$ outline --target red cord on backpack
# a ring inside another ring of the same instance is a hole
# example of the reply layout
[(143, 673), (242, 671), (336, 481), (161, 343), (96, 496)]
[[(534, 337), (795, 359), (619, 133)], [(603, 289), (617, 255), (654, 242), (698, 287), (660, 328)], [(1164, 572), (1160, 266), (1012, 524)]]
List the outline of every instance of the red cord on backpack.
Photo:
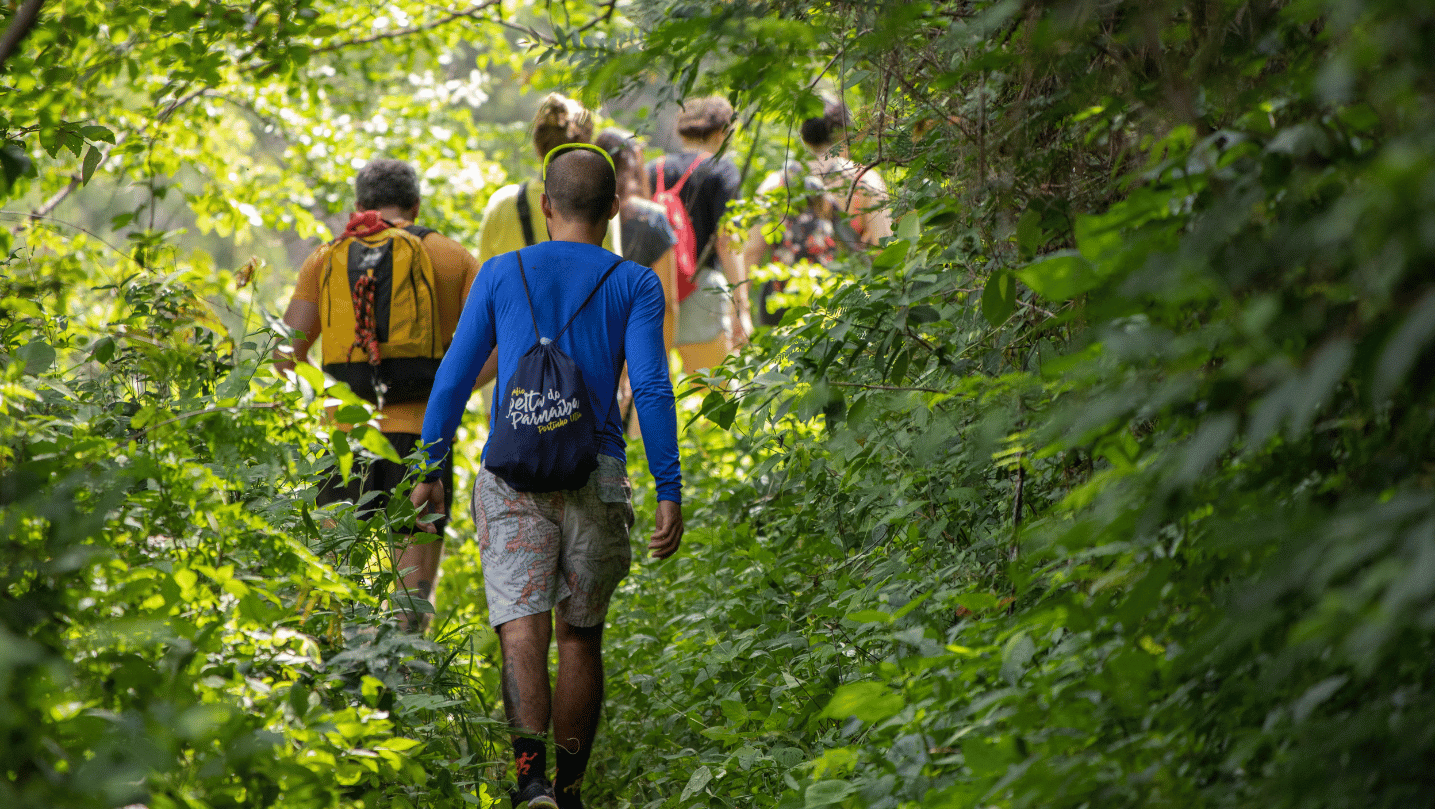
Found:
[(366, 275), (360, 277), (354, 287), (352, 295), (356, 320), (355, 331), (356, 339), (350, 347), (346, 356), (346, 361), (352, 361), (352, 352), (357, 348), (363, 349), (367, 355), (369, 365), (377, 367), (380, 363), (380, 358), (375, 311), (375, 292), (376, 282), (373, 276)]

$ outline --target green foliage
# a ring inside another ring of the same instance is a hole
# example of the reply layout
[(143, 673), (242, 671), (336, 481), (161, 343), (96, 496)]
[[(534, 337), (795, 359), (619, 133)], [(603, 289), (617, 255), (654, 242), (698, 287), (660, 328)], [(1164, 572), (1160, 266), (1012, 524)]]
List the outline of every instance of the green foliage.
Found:
[(64, 315), (71, 286), (44, 289), (24, 264), (11, 261), (0, 287), (2, 384), (0, 388), (4, 565), (0, 609), (0, 723), (5, 773), (0, 802), (18, 807), (294, 805), (416, 806), (477, 800), (488, 788), (466, 773), (487, 757), (491, 726), (469, 675), (454, 667), (457, 651), (396, 631), (384, 603), (395, 579), (389, 552), (397, 530), (414, 518), (406, 499), (365, 523), (349, 508), (313, 513), (311, 492), (325, 468), (323, 447), (315, 446), (325, 395), (348, 396), (321, 386), (302, 395), (257, 372), (273, 346), (270, 332), (229, 335), (214, 329), (194, 291), (223, 291), (141, 271), (103, 289), (116, 300), (105, 332), (82, 329)]
[[(608, 782), (637, 785), (610, 798), (613, 805), (942, 806), (1192, 805), (1403, 806), (1430, 792), (1430, 645), (1432, 526), (1431, 242), (1424, 234), (1432, 175), (1429, 12), (1399, 2), (1323, 4), (1051, 4), (716, 5), (656, 31), (651, 40), (739, 28), (734, 14), (804, 15), (820, 35), (785, 41), (817, 69), (835, 58), (874, 106), (857, 160), (902, 164), (901, 204), (922, 218), (872, 260), (837, 273), (827, 291), (719, 373), (728, 392), (708, 394), (701, 409), (731, 440), (696, 435), (685, 459), (698, 494), (687, 556), (636, 581), (614, 641), (626, 678), (611, 700)], [(713, 85), (745, 70), (747, 49), (708, 46)], [(674, 75), (692, 68), (693, 54), (662, 50), (632, 57)]]
[[(817, 88), (840, 89), (856, 110), (852, 155), (898, 188), (899, 234), (870, 256), (803, 284), (787, 318), (688, 397), (684, 447), (689, 535), (678, 558), (638, 565), (613, 606), (607, 715), (585, 794), (591, 806), (955, 807), (1150, 806), (1405, 806), (1430, 795), (1435, 711), (1429, 688), (1435, 587), (1433, 214), (1435, 171), (1430, 9), (1403, 1), (1231, 3), (637, 2), (514, 16), (548, 76), (578, 76), (593, 99), (638, 87), (659, 100), (718, 90), (744, 108), (734, 151), (751, 187), (788, 154), (794, 122), (815, 111)], [(312, 374), (291, 391), (258, 372), (267, 339), (219, 288), (231, 279), (153, 220), (164, 198), (180, 199), (196, 229), (243, 238), (259, 226), (322, 234), (322, 219), (342, 210), (353, 159), (405, 147), (430, 169), (438, 218), (471, 231), (480, 184), (496, 184), (524, 153), (520, 129), (454, 109), (468, 90), (446, 12), (401, 4), (382, 22), (325, 6), (273, 9), (240, 26), (228, 11), (113, 9), (103, 31), (95, 9), (51, 8), (26, 53), (7, 65), (1, 165), (7, 189), (37, 207), (72, 183), (127, 179), (140, 185), (99, 234), (29, 227), (2, 280), (5, 593), (0, 598), (0, 707), (8, 805), (449, 805), (494, 797), (504, 774), (493, 751), (493, 636), (465, 628), (483, 620), (476, 553), (459, 547), (446, 564), (438, 645), (393, 634), (384, 622), (392, 527), (412, 518), (403, 504), (369, 523), (305, 506), (330, 453), (344, 470), (383, 446), (322, 427), (323, 378)], [(474, 47), (495, 73), (520, 65), (510, 41), (489, 33)]]

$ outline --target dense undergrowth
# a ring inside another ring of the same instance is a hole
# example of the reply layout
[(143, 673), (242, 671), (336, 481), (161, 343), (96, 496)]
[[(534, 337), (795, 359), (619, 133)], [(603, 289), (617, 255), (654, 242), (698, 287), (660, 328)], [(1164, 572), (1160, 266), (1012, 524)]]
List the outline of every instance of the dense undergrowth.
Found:
[[(1435, 109), (1431, 10), (1406, 1), (1231, 3), (687, 4), (678, 16), (641, 2), (624, 9), (644, 30), (552, 44), (605, 93), (654, 73), (723, 88), (767, 114), (811, 107), (805, 68), (813, 53), (873, 102), (854, 156), (899, 178), (899, 236), (873, 256), (835, 269), (816, 293), (688, 399), (702, 414), (684, 433), (688, 534), (682, 554), (661, 564), (638, 561), (613, 610), (606, 717), (586, 794), (594, 807), (1406, 806), (1428, 801), (1435, 739), (1431, 630), (1435, 625), (1435, 285)], [(386, 626), (388, 516), (368, 525), (306, 506), (327, 452), (351, 459), (383, 448), (363, 431), (342, 439), (323, 426), (317, 376), (291, 391), (260, 369), (269, 337), (220, 327), (194, 299), (233, 300), (202, 268), (169, 278), (138, 267), (93, 290), (91, 268), (115, 264), (114, 254), (79, 236), (57, 258), (37, 249), (10, 256), (2, 283), (4, 588), (0, 603), (0, 802), (8, 806), (461, 805), (500, 795), (504, 778), (494, 676), (473, 548), (455, 542), (442, 582), (435, 642), (408, 639)]]
[[(347, 439), (331, 435), (314, 389), (288, 390), (263, 368), (271, 334), (238, 345), (227, 340), (195, 292), (218, 290), (199, 277), (161, 277), (141, 271), (106, 289), (58, 285), (47, 289), (13, 262), (0, 291), (7, 317), (0, 349), (8, 359), (3, 388), (3, 596), (0, 600), (0, 743), (7, 777), (0, 784), (0, 803), (12, 807), (187, 806), (418, 806), (482, 795), (477, 779), (494, 730), (469, 662), (458, 660), (458, 644), (436, 644), (396, 630), (385, 603), (392, 586), (391, 527), (413, 518), (400, 506), (363, 523), (348, 508), (313, 511), (314, 485), (329, 464), (328, 444), (349, 464), (378, 434), (362, 428)], [(80, 302), (105, 328), (60, 314)]]
[[(868, 267), (856, 263), (722, 374), (733, 394), (710, 394), (703, 411), (732, 437), (706, 441), (684, 466), (699, 490), (686, 558), (642, 574), (612, 631), (616, 645), (605, 773), (614, 805), (841, 806), (1408, 806), (1431, 794), (1431, 633), (1435, 620), (1432, 366), (1435, 179), (1429, 9), (1375, 3), (1090, 7), (1071, 3), (1022, 17), (1011, 5), (895, 10), (838, 4), (840, 57), (868, 56), (903, 104), (885, 109), (860, 160), (905, 159), (904, 228)], [(757, 22), (716, 6), (711, 15), (657, 32), (718, 40)], [(961, 127), (989, 114), (992, 139), (974, 144)], [(860, 34), (884, 23), (899, 46)], [(735, 82), (766, 50), (724, 75)], [(946, 133), (934, 113), (957, 115)], [(628, 58), (681, 61), (665, 52)]]

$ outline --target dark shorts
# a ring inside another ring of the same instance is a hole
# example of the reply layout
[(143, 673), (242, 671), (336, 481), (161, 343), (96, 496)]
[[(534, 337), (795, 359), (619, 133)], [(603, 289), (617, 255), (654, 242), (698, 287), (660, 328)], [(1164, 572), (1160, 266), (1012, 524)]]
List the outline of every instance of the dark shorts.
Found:
[[(378, 494), (357, 511), (359, 519), (367, 519), (388, 506), (390, 495), (411, 472), (407, 465), (382, 459), (369, 460), (357, 460), (349, 481), (345, 484), (337, 473), (330, 476), (322, 482), (316, 500), (317, 505), (321, 506), (341, 501), (357, 502), (370, 491)], [(412, 433), (383, 433), (401, 458), (407, 458), (420, 443), (420, 436)], [(445, 490), (445, 513), (451, 515), (453, 498), (453, 479), (452, 452), (441, 464), (441, 477)], [(437, 529), (441, 535), (448, 520), (447, 516), (437, 522)]]

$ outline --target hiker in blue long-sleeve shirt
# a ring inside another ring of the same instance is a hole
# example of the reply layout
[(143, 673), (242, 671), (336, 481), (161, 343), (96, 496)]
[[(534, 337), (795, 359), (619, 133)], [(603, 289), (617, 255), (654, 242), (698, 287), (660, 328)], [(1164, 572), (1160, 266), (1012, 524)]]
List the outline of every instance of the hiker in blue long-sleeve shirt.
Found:
[[(445, 437), (453, 435), (482, 365), (496, 345), (498, 356), (497, 391), (505, 391), (522, 355), (535, 344), (535, 331), (555, 335), (576, 311), (577, 316), (555, 342), (579, 367), (598, 420), (598, 467), (580, 489), (550, 492), (518, 491), (486, 468), (477, 473), (471, 505), (479, 538), (490, 618), (499, 635), (503, 660), (503, 696), (509, 720), (516, 730), (539, 736), (547, 733), (551, 719), (557, 750), (557, 769), (552, 785), (546, 778), (545, 743), (528, 735), (513, 737), (517, 775), (514, 806), (581, 808), (580, 791), (604, 694), (601, 640), (609, 599), (631, 564), (628, 534), (633, 522), (621, 416), (613, 401), (625, 359), (658, 498), (656, 521), (648, 546), (654, 558), (666, 558), (678, 549), (683, 531), (675, 410), (663, 338), (665, 304), (660, 281), (652, 271), (601, 248), (608, 222), (617, 212), (616, 179), (608, 156), (592, 147), (571, 144), (554, 150), (546, 161), (541, 207), (552, 240), (491, 258), (481, 268), (435, 382), (421, 433), (433, 468), (451, 449)], [(421, 510), (442, 511), (442, 484), (424, 481), (415, 488), (412, 499)], [(556, 689), (550, 687), (546, 660), (551, 636), (557, 634), (559, 668)], [(505, 398), (496, 395), (492, 423), (498, 424)]]

